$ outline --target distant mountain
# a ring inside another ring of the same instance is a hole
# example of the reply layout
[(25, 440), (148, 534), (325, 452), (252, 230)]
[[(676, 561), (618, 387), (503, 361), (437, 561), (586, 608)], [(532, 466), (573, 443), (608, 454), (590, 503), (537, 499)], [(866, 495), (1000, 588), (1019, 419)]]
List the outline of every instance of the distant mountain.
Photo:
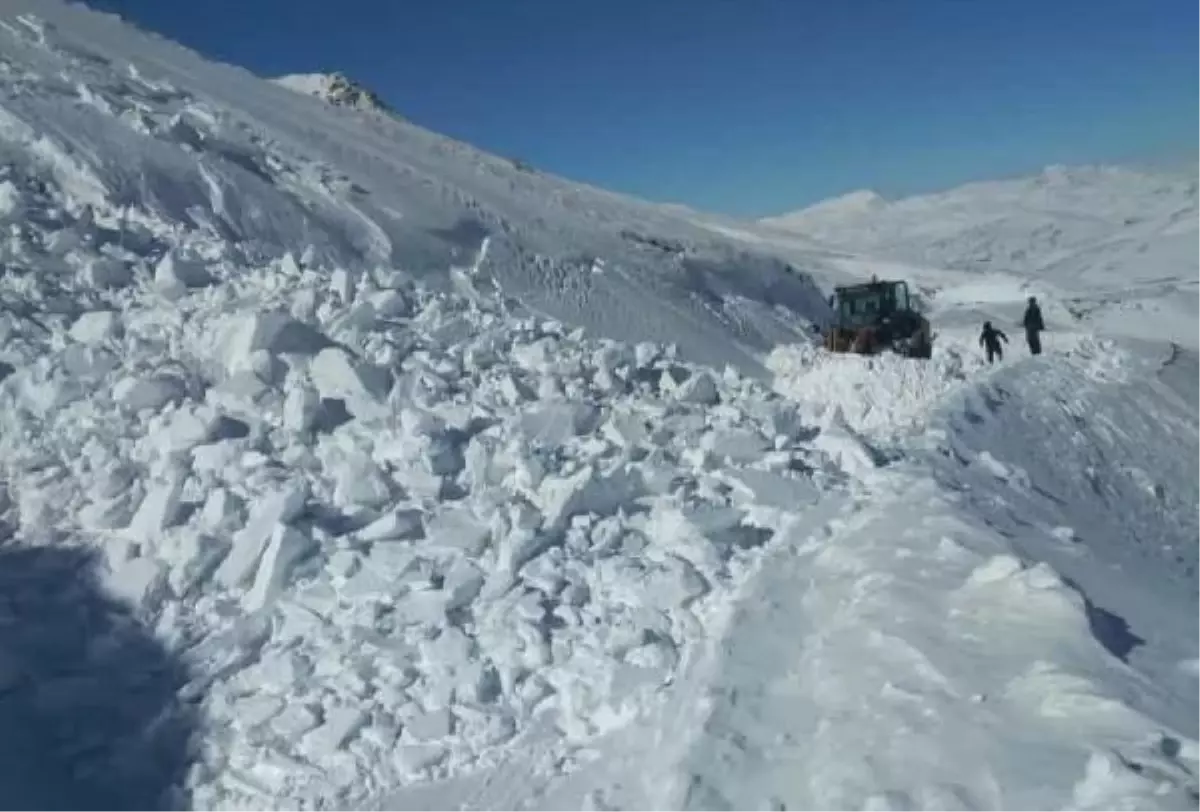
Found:
[(795, 212), (759, 221), (773, 231), (801, 234), (844, 249), (870, 253), (875, 256), (932, 267), (1047, 274), (1058, 278), (1079, 276), (1119, 278), (1196, 275), (1197, 183), (1195, 173), (1146, 171), (1104, 166), (1066, 167), (1052, 165), (1034, 177), (973, 183), (938, 193), (887, 202), (872, 192), (856, 192)]
[(293, 74), (275, 78), (276, 83), (294, 91), (319, 98), (333, 105), (389, 113), (393, 112), (375, 93), (339, 72), (331, 73)]
[(869, 190), (859, 190), (835, 198), (831, 198), (800, 210), (782, 215), (765, 218), (760, 221), (762, 224), (786, 230), (794, 230), (801, 231), (818, 223), (828, 221), (837, 222), (843, 219), (865, 215), (887, 206), (887, 201), (876, 192)]

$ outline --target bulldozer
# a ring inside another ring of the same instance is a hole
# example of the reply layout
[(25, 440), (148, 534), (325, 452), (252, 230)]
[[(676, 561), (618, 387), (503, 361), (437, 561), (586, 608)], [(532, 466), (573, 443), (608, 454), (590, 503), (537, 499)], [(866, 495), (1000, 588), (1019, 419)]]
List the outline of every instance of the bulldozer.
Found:
[(832, 352), (872, 355), (888, 351), (907, 357), (927, 359), (932, 356), (933, 335), (929, 320), (917, 312), (906, 282), (873, 279), (869, 282), (836, 287), (829, 301), (835, 317), (823, 332), (823, 347)]

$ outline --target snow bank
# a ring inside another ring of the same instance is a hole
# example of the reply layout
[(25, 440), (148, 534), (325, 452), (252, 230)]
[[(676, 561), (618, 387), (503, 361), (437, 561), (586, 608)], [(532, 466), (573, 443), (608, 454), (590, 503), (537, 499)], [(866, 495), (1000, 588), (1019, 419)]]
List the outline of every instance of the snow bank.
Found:
[(1182, 697), (1190, 698), (1177, 722), (1188, 736), (1196, 736), (1195, 676), (1188, 665), (1197, 658), (1197, 521), (1200, 448), (1195, 407), (1160, 380), (1159, 372), (1171, 356), (1152, 356), (1107, 340), (1082, 347), (1067, 360), (1046, 357), (1000, 371), (988, 381), (949, 399), (933, 424), (933, 453), (942, 482), (961, 492), (968, 507), (1010, 535), (1017, 553), (1048, 562), (1086, 594), (1097, 633), (1115, 654), (1148, 676), (1156, 688), (1142, 687), (1132, 702), (1164, 714)]
[(1091, 338), (1063, 353), (950, 376), (944, 363), (832, 357), (780, 353), (773, 360), (783, 388), (811, 405), (824, 401), (829, 415), (812, 443), (857, 476), (849, 499), (823, 501), (782, 537), (749, 583), (714, 650), (719, 660), (691, 703), (704, 709), (685, 750), (670, 757), (661, 794), (648, 796), (661, 808), (917, 808), (1112, 807), (1172, 808), (1194, 804), (1197, 790), (1196, 615), (1197, 422), (1193, 402), (1171, 387), (1172, 368), (1187, 358)]
[(658, 805), (662, 808), (1105, 808), (1122, 803), (1163, 810), (1195, 804), (1197, 751), (1191, 717), (1176, 704), (1166, 716), (1135, 709), (1146, 682), (1120, 666), (1096, 632), (1088, 598), (1046, 565), (1014, 556), (1005, 529), (974, 515), (916, 466), (876, 482), (872, 501), (863, 508), (847, 503), (820, 525), (795, 527), (759, 570), (718, 648), (724, 658), (709, 689), (693, 702), (706, 709), (702, 730), (677, 764), (675, 784)]

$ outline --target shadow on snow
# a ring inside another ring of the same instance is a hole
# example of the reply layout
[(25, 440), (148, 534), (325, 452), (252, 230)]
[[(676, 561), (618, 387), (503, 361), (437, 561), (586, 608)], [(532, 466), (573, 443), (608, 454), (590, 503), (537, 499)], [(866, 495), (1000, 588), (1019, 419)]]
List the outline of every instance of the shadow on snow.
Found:
[(178, 690), (187, 680), (186, 668), (123, 605), (105, 592), (97, 579), (98, 552), (80, 548), (0, 544), (0, 809), (156, 809), (185, 806), (189, 800), (180, 793), (190, 764), (192, 738), (200, 720), (197, 707), (180, 702)]

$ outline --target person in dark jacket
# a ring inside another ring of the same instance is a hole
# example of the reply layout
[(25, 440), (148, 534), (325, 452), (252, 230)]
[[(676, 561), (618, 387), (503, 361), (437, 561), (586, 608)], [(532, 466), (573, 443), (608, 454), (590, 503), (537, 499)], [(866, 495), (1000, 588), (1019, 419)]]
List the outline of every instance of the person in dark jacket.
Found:
[(1036, 297), (1031, 296), (1028, 300), (1028, 305), (1024, 315), (1022, 323), (1025, 329), (1027, 342), (1032, 355), (1040, 355), (1041, 348), (1040, 332), (1046, 329)]
[(993, 363), (997, 360), (1002, 360), (1003, 353), (1001, 345), (1001, 339), (1004, 343), (1008, 343), (1007, 336), (1001, 331), (993, 327), (990, 321), (985, 321), (979, 341), (981, 345), (985, 347), (987, 354), (987, 359), (989, 364)]

